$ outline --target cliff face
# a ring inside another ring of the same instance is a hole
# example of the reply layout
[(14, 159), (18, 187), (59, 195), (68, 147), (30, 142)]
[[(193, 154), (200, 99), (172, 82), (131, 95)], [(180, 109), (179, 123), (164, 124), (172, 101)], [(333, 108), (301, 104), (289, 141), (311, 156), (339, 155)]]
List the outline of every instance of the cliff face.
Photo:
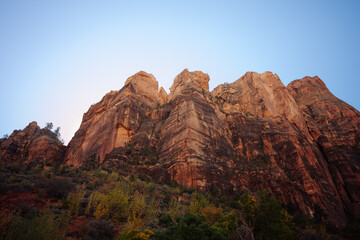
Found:
[(296, 204), (305, 212), (311, 213), (317, 204), (338, 224), (345, 223), (348, 214), (359, 218), (359, 159), (360, 155), (359, 146), (359, 112), (333, 96), (319, 78), (306, 78), (293, 82), (286, 88), (276, 74), (268, 72), (261, 74), (249, 72), (233, 83), (220, 85), (210, 93), (208, 84), (209, 76), (201, 72), (190, 72), (186, 69), (175, 78), (168, 97), (151, 74), (140, 72), (129, 78), (121, 90), (109, 93), (98, 103), (92, 106), (84, 116), (81, 126), (69, 144), (66, 159), (67, 163), (79, 166), (89, 161), (97, 161), (109, 167), (116, 167), (125, 174), (144, 174), (159, 180), (175, 181), (183, 185), (205, 190), (209, 189), (223, 193), (243, 192), (266, 188), (284, 202)]
[(235, 155), (230, 140), (227, 135), (228, 128), (226, 126), (225, 115), (217, 110), (216, 106), (209, 102), (209, 91), (208, 87), (209, 75), (199, 72), (190, 73), (188, 70), (185, 70), (176, 77), (169, 96), (172, 101), (168, 109), (168, 116), (162, 119), (161, 126), (157, 128), (161, 137), (157, 145), (159, 159), (159, 163), (162, 164), (169, 174), (170, 180), (174, 180), (183, 185), (205, 189), (211, 183), (224, 190), (231, 188), (230, 179), (232, 162), (230, 156)]
[(138, 131), (142, 124), (148, 117), (152, 109), (159, 105), (161, 101), (167, 101), (166, 96), (163, 91), (158, 91), (158, 83), (152, 75), (144, 72), (140, 72), (127, 79), (124, 87), (119, 91), (113, 91), (105, 95), (103, 99), (98, 103), (91, 106), (87, 113), (84, 114), (80, 128), (70, 142), (65, 161), (76, 166), (81, 165), (84, 160), (95, 157), (101, 162), (104, 160), (104, 156), (114, 148), (124, 146), (135, 134)]
[(12, 161), (31, 162), (37, 161), (42, 162), (62, 162), (65, 154), (65, 146), (57, 139), (55, 134), (46, 128), (42, 129), (38, 126), (36, 122), (31, 122), (27, 127), (20, 131), (16, 130), (6, 139), (3, 139), (0, 143), (0, 161), (7, 163), (14, 162)]
[(346, 210), (356, 218), (360, 218), (360, 186), (359, 182), (360, 176), (360, 113), (354, 108), (333, 96), (319, 77), (310, 78), (306, 77), (302, 79), (294, 81), (288, 85), (289, 92), (293, 95), (296, 101), (302, 110), (306, 119), (309, 130), (319, 149), (325, 158), (337, 189), (340, 194)]

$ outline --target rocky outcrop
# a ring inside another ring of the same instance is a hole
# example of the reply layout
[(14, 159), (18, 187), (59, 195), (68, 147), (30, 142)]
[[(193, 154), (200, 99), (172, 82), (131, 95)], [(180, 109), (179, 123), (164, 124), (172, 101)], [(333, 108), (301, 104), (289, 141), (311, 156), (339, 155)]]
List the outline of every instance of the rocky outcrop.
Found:
[(247, 72), (243, 77), (231, 84), (222, 84), (213, 90), (211, 94), (215, 99), (218, 104), (221, 104), (221, 108), (226, 112), (249, 113), (256, 116), (273, 118), (274, 117), (281, 117), (286, 119), (306, 135), (308, 133), (305, 123), (305, 120), (300, 109), (295, 100), (287, 90), (277, 75), (270, 72), (266, 72), (262, 74), (254, 72)]
[(199, 72), (190, 72), (186, 69), (176, 77), (172, 86), (170, 96), (171, 102), (168, 116), (161, 123), (159, 134), (161, 137), (157, 145), (159, 159), (159, 163), (167, 169), (170, 176), (170, 179), (186, 186), (192, 186), (202, 189), (206, 189), (211, 184), (216, 184), (221, 190), (232, 189), (229, 177), (232, 173), (230, 157), (234, 155), (230, 140), (227, 135), (228, 128), (226, 127), (225, 116), (221, 113), (208, 101), (209, 95), (208, 83), (209, 79), (209, 75)]
[(306, 77), (302, 79), (294, 81), (288, 85), (289, 92), (293, 95), (296, 101), (302, 110), (310, 132), (319, 149), (322, 153), (328, 164), (331, 175), (341, 196), (341, 199), (346, 211), (356, 218), (360, 218), (360, 136), (360, 113), (354, 108), (332, 95), (323, 82), (317, 77)]
[(96, 157), (100, 163), (104, 160), (104, 156), (115, 148), (124, 146), (138, 131), (143, 123), (149, 116), (151, 110), (159, 105), (162, 99), (166, 99), (165, 94), (160, 92), (161, 99), (158, 93), (158, 83), (152, 75), (144, 72), (140, 72), (128, 78), (123, 88), (118, 91), (113, 91), (105, 95), (103, 99), (98, 103), (91, 106), (87, 113), (84, 114), (80, 128), (68, 145), (68, 150), (65, 159), (67, 163), (79, 166), (88, 159)]
[(245, 157), (245, 170), (235, 177), (243, 180), (234, 180), (234, 185), (240, 182), (239, 188), (246, 186), (250, 189), (266, 188), (274, 194), (285, 203), (292, 202), (306, 212), (311, 212), (315, 204), (326, 210), (329, 215), (336, 216), (339, 222), (345, 221), (346, 216), (339, 192), (335, 185), (326, 159), (309, 133), (303, 113), (296, 101), (276, 75), (268, 72), (263, 74), (248, 73), (234, 83), (221, 86), (213, 90), (212, 95), (221, 110), (226, 114), (234, 149), (238, 155)]
[(7, 163), (18, 161), (26, 163), (37, 161), (40, 162), (49, 162), (53, 163), (58, 162), (62, 162), (64, 158), (65, 152), (65, 148), (61, 142), (57, 139), (56, 134), (46, 128), (42, 129), (38, 126), (36, 122), (31, 122), (27, 127), (20, 131), (16, 130), (6, 139), (3, 139), (0, 145), (0, 161)]
[(353, 210), (358, 217), (359, 201), (359, 114), (357, 110), (335, 98), (318, 78), (296, 81), (285, 87), (277, 75), (270, 72), (261, 74), (250, 72), (231, 84), (222, 84), (209, 93), (209, 76), (201, 72), (190, 72), (186, 69), (176, 77), (168, 95), (162, 88), (158, 89), (158, 84), (153, 76), (144, 72), (140, 72), (129, 78), (121, 90), (108, 93), (100, 102), (92, 106), (84, 116), (81, 126), (70, 143), (66, 158), (67, 163), (79, 166), (89, 161), (100, 162), (108, 167), (116, 168), (124, 174), (143, 174), (158, 180), (175, 181), (182, 185), (195, 187), (199, 189), (217, 191), (222, 193), (247, 192), (265, 188), (287, 204), (291, 203), (299, 207), (302, 211), (312, 214), (314, 208), (318, 205), (329, 215), (336, 224), (342, 225)]

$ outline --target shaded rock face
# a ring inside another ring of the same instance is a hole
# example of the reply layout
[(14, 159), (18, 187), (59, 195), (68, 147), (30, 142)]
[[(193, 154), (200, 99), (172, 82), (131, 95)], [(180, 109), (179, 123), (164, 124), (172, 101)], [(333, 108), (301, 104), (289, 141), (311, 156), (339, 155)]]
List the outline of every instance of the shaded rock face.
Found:
[(336, 187), (340, 194), (343, 203), (347, 212), (351, 214), (356, 218), (360, 217), (360, 126), (360, 113), (354, 108), (333, 96), (319, 77), (306, 77), (302, 79), (294, 81), (288, 85), (289, 92), (293, 95), (298, 104), (303, 111), (310, 132), (327, 162)]
[(162, 181), (175, 181), (182, 185), (224, 193), (242, 193), (266, 188), (286, 204), (292, 203), (311, 215), (317, 204), (329, 215), (336, 224), (345, 224), (347, 216), (353, 214), (358, 218), (359, 202), (359, 112), (336, 98), (330, 93), (319, 78), (306, 78), (292, 83), (286, 88), (275, 73), (268, 72), (261, 74), (250, 72), (231, 84), (222, 84), (209, 93), (209, 76), (201, 72), (190, 72), (186, 69), (175, 78), (168, 97), (163, 88), (159, 89), (155, 78), (150, 74), (140, 72), (129, 78), (121, 90), (108, 93), (100, 102), (92, 106), (84, 116), (81, 126), (69, 144), (66, 160), (69, 164), (82, 165), (89, 161), (98, 161), (108, 167), (116, 168), (125, 175), (139, 173)]
[(307, 126), (306, 119), (301, 108), (277, 76), (268, 72), (264, 74), (248, 73), (233, 84), (221, 85), (211, 93), (215, 101), (226, 114), (234, 149), (238, 155), (244, 156), (248, 161), (245, 165), (245, 171), (236, 176), (243, 181), (236, 181), (249, 189), (267, 188), (285, 203), (292, 202), (306, 212), (311, 212), (312, 207), (317, 204), (327, 211), (329, 215), (334, 216), (341, 222), (345, 221), (344, 203), (341, 199), (341, 195), (336, 187), (327, 160), (310, 134)]
[(6, 163), (13, 162), (13, 161), (30, 162), (38, 161), (41, 162), (62, 162), (64, 158), (65, 152), (65, 146), (57, 139), (55, 134), (46, 128), (42, 129), (38, 126), (36, 122), (31, 122), (27, 127), (20, 131), (16, 130), (6, 139), (3, 139), (0, 144), (0, 160)]

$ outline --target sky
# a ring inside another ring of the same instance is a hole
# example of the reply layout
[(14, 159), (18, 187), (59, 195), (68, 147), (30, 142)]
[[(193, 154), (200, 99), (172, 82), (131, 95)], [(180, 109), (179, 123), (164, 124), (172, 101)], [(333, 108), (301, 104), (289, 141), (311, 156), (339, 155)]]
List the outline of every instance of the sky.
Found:
[(360, 1), (341, 0), (292, 0), (204, 1), (188, 0), (175, 1), (141, 1), (133, 0), (120, 1), (64, 0), (60, 1), (0, 0), (0, 138), (5, 134), (9, 135), (16, 129), (22, 129), (34, 120), (43, 128), (48, 121), (56, 127), (60, 126), (63, 139), (67, 144), (79, 128), (83, 115), (91, 105), (98, 102), (108, 91), (121, 89), (128, 77), (142, 70), (153, 74), (161, 86), (168, 92), (176, 75), (186, 68), (191, 71), (200, 70), (210, 75), (210, 90), (222, 83), (236, 81), (248, 71), (264, 72), (271, 71), (277, 74), (285, 85), (304, 76), (319, 76), (333, 94), (356, 108), (360, 110), (360, 60)]

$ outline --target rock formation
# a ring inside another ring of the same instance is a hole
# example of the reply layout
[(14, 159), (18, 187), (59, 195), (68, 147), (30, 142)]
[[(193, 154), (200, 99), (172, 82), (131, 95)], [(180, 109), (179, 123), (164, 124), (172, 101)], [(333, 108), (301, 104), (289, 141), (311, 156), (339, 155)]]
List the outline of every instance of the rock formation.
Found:
[(261, 74), (250, 72), (231, 84), (222, 84), (209, 93), (209, 76), (201, 72), (190, 72), (186, 69), (176, 77), (168, 95), (162, 88), (158, 89), (158, 83), (151, 74), (140, 72), (130, 77), (121, 90), (108, 93), (100, 102), (92, 106), (84, 116), (81, 126), (69, 144), (65, 162), (78, 166), (94, 161), (117, 169), (124, 174), (143, 174), (158, 180), (175, 181), (182, 185), (225, 193), (241, 193), (265, 188), (286, 204), (292, 203), (311, 215), (318, 204), (336, 224), (343, 224), (348, 216), (359, 218), (360, 201), (359, 196), (360, 188), (360, 115), (358, 111), (332, 95), (319, 78), (306, 78), (292, 82), (288, 87), (284, 86), (277, 75), (270, 72)]
[(345, 210), (356, 218), (360, 218), (360, 186), (359, 182), (360, 178), (360, 116), (359, 111), (332, 95), (323, 82), (317, 77), (306, 77), (302, 79), (294, 81), (288, 85), (289, 92), (293, 95), (296, 101), (302, 110), (306, 119), (308, 128), (312, 136), (328, 165), (330, 172), (345, 208)]
[(6, 139), (3, 139), (0, 143), (0, 161), (7, 163), (14, 162), (14, 161), (29, 162), (39, 161), (40, 162), (50, 162), (54, 163), (63, 161), (65, 153), (65, 148), (61, 142), (57, 138), (55, 134), (46, 128), (42, 129), (38, 126), (36, 122), (31, 122), (27, 127), (20, 131), (16, 130)]
[(100, 163), (104, 160), (104, 156), (115, 148), (123, 146), (137, 133), (142, 124), (149, 116), (151, 110), (167, 99), (166, 92), (162, 91), (158, 91), (158, 83), (152, 75), (144, 72), (140, 72), (128, 78), (123, 88), (119, 91), (113, 91), (105, 95), (103, 99), (98, 103), (91, 106), (87, 113), (84, 114), (80, 128), (76, 133), (74, 137), (70, 142), (65, 161), (76, 166), (81, 165), (84, 160), (91, 158), (95, 156)]

